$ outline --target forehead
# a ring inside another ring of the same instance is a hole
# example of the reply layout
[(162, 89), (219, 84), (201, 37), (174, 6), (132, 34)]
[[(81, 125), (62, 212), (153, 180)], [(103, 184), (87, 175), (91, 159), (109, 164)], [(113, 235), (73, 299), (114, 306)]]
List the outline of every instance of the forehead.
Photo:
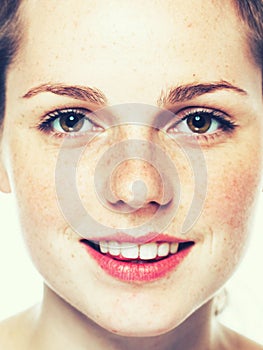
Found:
[[(225, 78), (226, 71), (236, 69), (231, 63), (233, 55), (239, 55), (239, 61), (245, 60), (245, 44), (241, 38), (239, 23), (232, 1), (190, 0), (165, 1), (149, 0), (119, 1), (68, 0), (56, 2), (49, 0), (25, 0), (23, 10), (25, 34), (19, 61), (25, 75), (22, 80), (29, 85), (51, 81), (58, 81), (97, 86), (107, 94), (114, 93), (114, 89), (119, 89), (116, 93), (125, 98), (123, 88), (129, 82), (131, 86), (146, 79), (149, 91), (154, 89), (158, 81), (162, 81), (164, 86), (176, 81), (199, 79), (212, 80)], [(115, 86), (111, 86), (113, 81)]]

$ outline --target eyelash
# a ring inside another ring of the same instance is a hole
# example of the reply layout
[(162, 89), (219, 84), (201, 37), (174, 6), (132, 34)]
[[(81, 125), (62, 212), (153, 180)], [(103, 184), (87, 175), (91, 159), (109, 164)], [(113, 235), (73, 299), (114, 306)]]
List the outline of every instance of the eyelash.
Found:
[(56, 110), (53, 112), (47, 114), (44, 118), (37, 126), (38, 130), (46, 134), (50, 134), (56, 137), (63, 137), (67, 134), (67, 137), (77, 137), (85, 133), (80, 131), (74, 132), (73, 131), (67, 132), (60, 132), (54, 129), (51, 124), (60, 119), (64, 116), (70, 116), (70, 114), (76, 116), (74, 117), (79, 117), (79, 122), (83, 120), (89, 122), (92, 126), (92, 130), (89, 132), (95, 132), (102, 131), (104, 127), (102, 127), (95, 123), (95, 122), (91, 116), (92, 115), (92, 111), (82, 108), (71, 108), (67, 109)]
[[(177, 121), (170, 124), (166, 130), (168, 134), (183, 134), (189, 137), (194, 137), (199, 140), (209, 141), (212, 140), (221, 134), (228, 133), (232, 133), (236, 129), (237, 125), (227, 117), (225, 113), (213, 109), (194, 107), (184, 109), (175, 114)], [(38, 129), (46, 134), (50, 134), (56, 137), (77, 137), (87, 132), (76, 131), (62, 132), (55, 130), (51, 124), (60, 119), (64, 116), (68, 116), (73, 115), (79, 118), (79, 121), (88, 122), (92, 125), (90, 132), (101, 132), (105, 129), (99, 125), (92, 119), (92, 111), (82, 108), (71, 108), (67, 109), (61, 109), (47, 114), (41, 122), (37, 126)], [(177, 127), (184, 122), (197, 115), (210, 117), (211, 121), (215, 121), (220, 124), (217, 131), (212, 133), (206, 132), (202, 133), (194, 132), (183, 132), (178, 132)]]
[[(235, 122), (231, 121), (229, 117), (224, 113), (213, 109), (194, 107), (190, 107), (192, 108), (187, 108), (175, 114), (177, 119), (177, 121), (169, 124), (171, 125), (167, 129), (167, 133), (171, 134), (174, 128), (174, 134), (183, 133), (176, 131), (176, 127), (186, 121), (191, 117), (198, 116), (205, 116), (210, 118), (211, 122), (215, 121), (220, 124), (216, 132), (207, 132), (203, 133), (193, 132), (193, 130), (190, 134), (190, 128), (189, 131), (190, 137), (195, 137), (196, 139), (208, 141), (208, 140), (219, 136), (219, 133), (229, 133), (227, 134), (233, 133), (238, 126)], [(186, 135), (189, 133), (184, 133), (182, 134)]]

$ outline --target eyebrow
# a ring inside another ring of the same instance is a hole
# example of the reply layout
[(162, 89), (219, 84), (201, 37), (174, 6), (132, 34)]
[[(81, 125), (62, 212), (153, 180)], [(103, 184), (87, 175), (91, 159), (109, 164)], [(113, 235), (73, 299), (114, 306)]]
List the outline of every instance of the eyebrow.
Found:
[[(242, 95), (249, 95), (246, 91), (226, 81), (222, 80), (221, 81), (208, 83), (195, 83), (180, 85), (169, 89), (166, 93), (163, 89), (157, 103), (158, 106), (164, 106), (168, 104), (182, 103), (200, 96), (220, 90), (230, 90)], [(21, 97), (28, 99), (33, 97), (41, 93), (48, 92), (62, 96), (67, 96), (71, 98), (103, 105), (107, 104), (107, 99), (103, 92), (98, 89), (79, 85), (69, 85), (58, 83), (57, 84), (45, 83), (32, 88), (24, 95)]]
[(246, 91), (226, 81), (222, 80), (217, 82), (207, 83), (196, 83), (181, 85), (174, 88), (170, 88), (167, 92), (162, 91), (161, 95), (158, 101), (158, 105), (160, 106), (188, 101), (198, 97), (202, 95), (214, 92), (220, 90), (230, 90), (241, 95), (249, 95)]
[(107, 103), (107, 99), (103, 93), (99, 89), (78, 85), (54, 84), (48, 83), (46, 84), (42, 84), (38, 86), (31, 88), (26, 94), (21, 97), (28, 99), (33, 97), (41, 93), (48, 92), (58, 95), (63, 96), (67, 96), (71, 98), (80, 100), (84, 101), (88, 101), (92, 103), (103, 104), (103, 105)]

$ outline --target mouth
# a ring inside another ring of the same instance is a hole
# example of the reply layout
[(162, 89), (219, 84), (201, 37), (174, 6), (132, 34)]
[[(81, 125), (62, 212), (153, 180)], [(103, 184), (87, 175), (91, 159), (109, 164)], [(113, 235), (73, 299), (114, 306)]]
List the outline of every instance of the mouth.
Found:
[(162, 278), (170, 272), (178, 267), (186, 257), (191, 250), (195, 243), (194, 241), (176, 241), (171, 239), (167, 240), (164, 240), (157, 236), (154, 242), (139, 243), (114, 240), (103, 240), (97, 241), (93, 240), (81, 239), (80, 242), (86, 249), (89, 254), (107, 274), (120, 280), (130, 282), (135, 281), (139, 281), (143, 282), (147, 281), (151, 281)]
[(178, 243), (179, 242), (152, 242), (144, 244), (137, 244), (130, 242), (106, 241), (90, 241), (82, 238), (81, 242), (88, 245), (97, 252), (107, 256), (115, 260), (122, 261), (129, 261), (133, 263), (137, 263), (141, 264), (163, 260), (188, 248), (195, 243), (191, 241)]

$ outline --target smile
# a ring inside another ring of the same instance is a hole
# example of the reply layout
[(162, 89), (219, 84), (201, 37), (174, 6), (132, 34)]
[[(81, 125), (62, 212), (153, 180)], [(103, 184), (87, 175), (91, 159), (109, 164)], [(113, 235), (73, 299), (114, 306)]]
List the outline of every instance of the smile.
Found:
[(179, 266), (186, 257), (194, 245), (194, 241), (163, 241), (159, 235), (155, 238), (156, 242), (139, 243), (114, 240), (102, 240), (96, 241), (92, 240), (82, 239), (80, 241), (85, 247), (89, 254), (107, 274), (117, 279), (129, 282), (135, 281), (142, 282), (151, 281), (162, 278)]

